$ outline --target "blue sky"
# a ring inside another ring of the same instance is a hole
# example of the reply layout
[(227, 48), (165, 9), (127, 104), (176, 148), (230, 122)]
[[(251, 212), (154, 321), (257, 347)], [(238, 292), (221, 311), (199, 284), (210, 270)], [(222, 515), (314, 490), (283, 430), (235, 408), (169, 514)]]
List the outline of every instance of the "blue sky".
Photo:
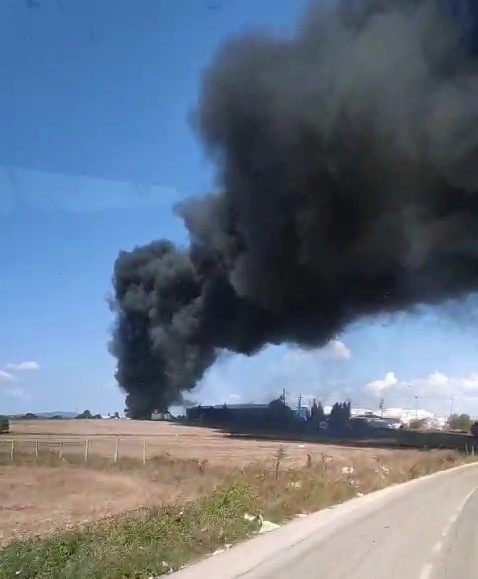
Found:
[[(306, 0), (78, 0), (5, 0), (0, 3), (0, 264), (0, 412), (89, 409), (104, 412), (123, 409), (123, 397), (113, 381), (114, 361), (106, 350), (113, 319), (106, 303), (113, 263), (118, 251), (164, 236), (183, 244), (186, 233), (171, 212), (171, 204), (184, 197), (213, 189), (213, 172), (188, 124), (188, 115), (197, 98), (202, 71), (223, 39), (252, 27), (290, 31), (307, 4)], [(376, 405), (382, 395), (387, 405), (412, 406), (414, 394), (421, 396), (420, 406), (446, 413), (453, 395), (456, 409), (478, 413), (478, 363), (473, 301), (460, 306), (377, 320), (366, 320), (348, 329), (323, 351), (302, 353), (290, 347), (270, 348), (252, 360), (228, 355), (213, 368), (191, 398), (210, 402), (263, 400), (286, 388), (292, 398), (299, 393), (331, 401), (348, 395), (356, 405)]]

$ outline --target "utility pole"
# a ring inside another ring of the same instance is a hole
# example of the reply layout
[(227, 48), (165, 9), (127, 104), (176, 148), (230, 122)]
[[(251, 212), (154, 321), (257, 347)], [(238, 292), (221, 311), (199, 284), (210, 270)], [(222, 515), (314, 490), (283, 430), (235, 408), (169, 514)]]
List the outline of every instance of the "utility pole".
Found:
[(418, 395), (416, 395), (414, 396), (415, 400), (415, 418), (418, 419)]
[(382, 419), (383, 417), (384, 405), (384, 401), (383, 397), (380, 401), (379, 405), (380, 415)]
[(300, 394), (299, 393), (298, 402), (298, 409), (300, 413), (302, 399), (302, 395)]
[(451, 397), (450, 400), (450, 411), (449, 415), (450, 417), (453, 413), (454, 409), (454, 397)]

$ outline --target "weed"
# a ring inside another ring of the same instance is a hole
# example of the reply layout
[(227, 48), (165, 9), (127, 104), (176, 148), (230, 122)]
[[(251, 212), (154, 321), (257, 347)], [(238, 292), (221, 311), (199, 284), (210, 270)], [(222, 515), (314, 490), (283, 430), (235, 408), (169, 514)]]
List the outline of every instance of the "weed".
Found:
[(286, 456), (286, 453), (284, 447), (281, 447), (276, 451), (275, 456), (275, 460), (276, 458), (275, 465), (275, 477), (277, 481), (279, 474), (280, 465), (282, 461)]

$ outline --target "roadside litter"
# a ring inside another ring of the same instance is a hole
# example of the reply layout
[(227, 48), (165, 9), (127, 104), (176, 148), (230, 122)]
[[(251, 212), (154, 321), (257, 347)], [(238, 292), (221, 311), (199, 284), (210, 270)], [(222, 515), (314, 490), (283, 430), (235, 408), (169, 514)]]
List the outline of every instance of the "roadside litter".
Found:
[(255, 516), (245, 512), (244, 516), (244, 520), (251, 522), (255, 522), (259, 523), (259, 527), (256, 533), (262, 534), (277, 529), (280, 525), (274, 523), (263, 519), (262, 515), (259, 514)]

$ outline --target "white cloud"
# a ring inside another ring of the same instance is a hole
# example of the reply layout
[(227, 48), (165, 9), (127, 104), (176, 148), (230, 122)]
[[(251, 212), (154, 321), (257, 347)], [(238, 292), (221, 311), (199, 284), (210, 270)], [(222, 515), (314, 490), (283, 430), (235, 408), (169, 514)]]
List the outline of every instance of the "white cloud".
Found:
[(385, 392), (383, 391), (389, 390), (398, 384), (398, 380), (393, 372), (388, 372), (384, 379), (375, 380), (371, 382), (366, 385), (366, 390), (372, 394), (376, 396), (380, 396)]
[(13, 381), (14, 380), (14, 376), (8, 372), (5, 371), (0, 369), (0, 383), (8, 383)]
[(330, 351), (332, 357), (339, 360), (349, 360), (351, 357), (351, 352), (349, 348), (345, 344), (343, 341), (335, 339), (330, 341), (327, 347)]
[(291, 363), (300, 363), (309, 358), (316, 355), (316, 351), (311, 352), (307, 350), (302, 350), (294, 348), (288, 351), (284, 354), (283, 359), (286, 364)]
[(351, 359), (351, 352), (344, 342), (337, 339), (329, 341), (322, 349), (302, 349), (294, 348), (288, 351), (284, 356), (284, 361), (287, 363), (303, 363), (311, 360), (328, 359), (332, 359), (344, 361)]
[(452, 379), (440, 372), (436, 371), (424, 378), (413, 379), (407, 384), (402, 385), (412, 389), (418, 395), (424, 396), (431, 395), (444, 395), (451, 394), (454, 388), (458, 387), (461, 390), (463, 379)]
[[(452, 379), (440, 372), (436, 371), (425, 377), (412, 379), (408, 381), (399, 380), (393, 372), (388, 372), (384, 379), (378, 379), (367, 384), (365, 388), (368, 392), (377, 396), (382, 396), (386, 390), (390, 394), (412, 394), (420, 397), (435, 396), (451, 396), (454, 391), (462, 391), (464, 383), (471, 385), (475, 384), (469, 378), (457, 379)], [(477, 394), (478, 392), (478, 377), (476, 378)]]
[(478, 372), (472, 373), (462, 377), (451, 377), (439, 371), (435, 371), (427, 376), (405, 380), (398, 379), (393, 372), (388, 372), (385, 378), (370, 382), (365, 387), (365, 392), (376, 398), (384, 397), (387, 407), (402, 405), (411, 408), (418, 402), (419, 406), (440, 413), (446, 414), (452, 411), (463, 412), (478, 416)]
[(234, 393), (230, 393), (227, 395), (226, 402), (228, 404), (236, 404), (240, 402), (241, 400), (241, 396), (238, 394)]
[(23, 371), (38, 370), (39, 368), (39, 364), (35, 361), (25, 361), (17, 364), (11, 363), (7, 364), (6, 367), (10, 370), (19, 371)]
[(3, 390), (2, 389), (2, 393), (10, 397), (19, 399), (28, 400), (30, 399), (30, 395), (23, 390), (22, 388), (10, 387)]
[(461, 390), (466, 394), (471, 395), (478, 395), (478, 374), (471, 374), (470, 376), (462, 380)]
[(434, 387), (438, 387), (443, 388), (447, 386), (448, 386), (450, 380), (447, 376), (442, 373), (438, 372), (435, 371), (435, 372), (431, 374), (428, 380), (429, 380), (429, 384)]

